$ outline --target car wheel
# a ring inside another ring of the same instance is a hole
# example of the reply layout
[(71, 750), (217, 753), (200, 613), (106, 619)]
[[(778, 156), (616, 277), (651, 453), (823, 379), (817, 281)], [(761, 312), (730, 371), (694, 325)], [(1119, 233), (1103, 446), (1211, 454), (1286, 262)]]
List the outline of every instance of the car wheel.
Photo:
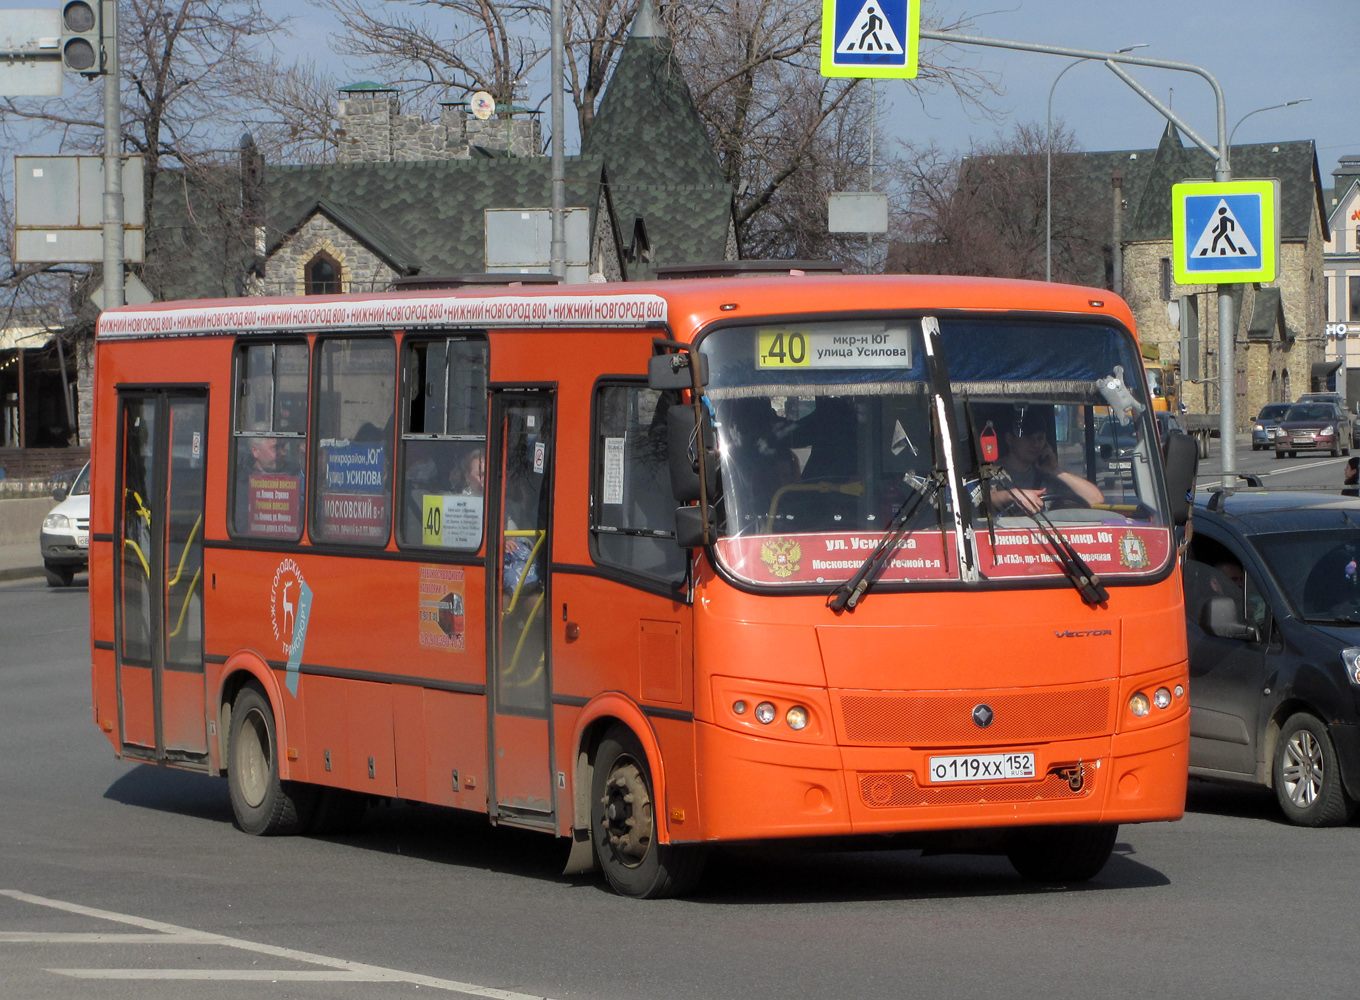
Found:
[(243, 831), (257, 836), (286, 835), (301, 832), (311, 818), (316, 798), (316, 788), (279, 779), (275, 720), (269, 701), (260, 688), (250, 683), (239, 692), (232, 707), (228, 756), (228, 784), (230, 801), (238, 823)]
[(1330, 453), (1331, 457), (1336, 458), (1340, 458), (1342, 454), (1342, 450), (1339, 446), (1333, 448)]
[(1278, 801), (1286, 817), (1294, 824), (1315, 827), (1344, 825), (1354, 814), (1356, 806), (1344, 789), (1337, 754), (1325, 724), (1311, 714), (1299, 713), (1289, 718), (1282, 729), (1275, 749), (1272, 777)]
[(1045, 883), (1069, 883), (1089, 880), (1101, 871), (1111, 855), (1118, 830), (1118, 825), (1088, 825), (1084, 826), (1062, 826), (1034, 828), (1021, 834), (1008, 853), (1008, 858), (1017, 872), (1024, 878)]
[(1292, 458), (1296, 458), (1298, 454), (1297, 450), (1292, 449), (1288, 451), (1288, 457), (1292, 459)]
[(685, 894), (693, 888), (702, 874), (705, 856), (698, 846), (660, 844), (656, 838), (655, 800), (647, 757), (637, 737), (626, 728), (615, 726), (606, 733), (597, 750), (593, 773), (591, 815), (594, 852), (609, 884), (618, 894), (638, 898), (659, 898)]
[(45, 564), (44, 569), (47, 585), (55, 588), (71, 586), (76, 571), (70, 567)]
[(1282, 459), (1286, 457), (1286, 452), (1282, 450), (1276, 450), (1275, 455), (1276, 459)]

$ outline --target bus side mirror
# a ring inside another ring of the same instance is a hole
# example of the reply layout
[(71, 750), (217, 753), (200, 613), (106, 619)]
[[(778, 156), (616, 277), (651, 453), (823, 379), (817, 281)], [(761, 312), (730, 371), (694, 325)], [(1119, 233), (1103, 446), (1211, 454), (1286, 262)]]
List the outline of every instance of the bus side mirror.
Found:
[(1205, 604), (1201, 616), (1201, 626), (1205, 632), (1216, 637), (1255, 642), (1260, 640), (1259, 630), (1243, 621), (1237, 602), (1233, 598), (1226, 596), (1211, 597)]
[[(687, 549), (697, 548), (703, 545), (703, 520), (700, 506), (694, 505), (680, 507), (675, 511), (676, 539), (678, 546)], [(709, 538), (716, 537), (716, 528), (710, 516), (709, 529)]]
[(648, 382), (649, 388), (662, 391), (686, 390), (694, 388), (690, 369), (691, 359), (697, 356), (699, 360), (700, 386), (707, 386), (709, 379), (709, 361), (708, 356), (691, 351), (656, 355), (648, 360)]
[[(673, 498), (679, 503), (689, 503), (700, 500), (699, 454), (700, 436), (696, 431), (694, 407), (689, 405), (674, 405), (667, 412), (668, 458)], [(718, 463), (714, 444), (715, 436), (711, 417), (706, 408), (701, 408), (704, 463), (707, 483), (707, 496), (710, 503), (716, 498), (718, 480)]]
[(1179, 430), (1167, 434), (1163, 445), (1164, 463), (1169, 504), (1169, 515), (1174, 525), (1183, 526), (1188, 522), (1192, 507), (1192, 499), (1199, 457), (1197, 446), (1191, 437)]

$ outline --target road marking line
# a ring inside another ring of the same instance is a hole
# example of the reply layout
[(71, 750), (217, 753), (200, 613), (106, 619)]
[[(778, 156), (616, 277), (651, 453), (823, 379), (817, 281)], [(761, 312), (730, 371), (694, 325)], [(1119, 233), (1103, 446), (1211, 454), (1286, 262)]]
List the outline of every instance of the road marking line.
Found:
[(195, 944), (212, 943), (208, 937), (194, 933), (177, 935), (165, 934), (130, 933), (126, 934), (108, 933), (0, 932), (0, 943), (81, 944)]
[[(134, 916), (29, 894), (18, 890), (0, 890), (0, 896), (79, 915), (138, 927), (172, 937), (192, 937), (195, 944), (211, 944), (308, 964), (324, 966), (342, 973), (381, 978), (353, 980), (363, 982), (399, 982), (496, 1000), (549, 1000), (543, 997), (502, 990), (375, 966), (297, 950), (264, 944)], [(111, 978), (158, 978), (162, 972), (186, 973), (192, 970), (108, 970), (117, 974)], [(101, 970), (52, 970), (46, 970), (63, 976), (69, 972), (88, 973)]]
[[(1346, 460), (1337, 458), (1318, 461), (1309, 463), (1299, 466), (1293, 466), (1268, 472), (1242, 473), (1246, 475), (1255, 475), (1263, 478), (1272, 476), (1288, 474), (1315, 468), (1326, 467)], [(1221, 473), (1197, 474), (1197, 482), (1202, 481), (1208, 483), (1221, 481)], [(1328, 487), (1316, 487), (1320, 490), (1326, 490)]]
[(182, 969), (65, 969), (52, 968), (44, 971), (73, 978), (95, 980), (224, 981), (270, 981), (352, 983), (405, 982), (403, 975), (390, 976), (372, 973), (333, 971), (234, 969), (208, 970)]

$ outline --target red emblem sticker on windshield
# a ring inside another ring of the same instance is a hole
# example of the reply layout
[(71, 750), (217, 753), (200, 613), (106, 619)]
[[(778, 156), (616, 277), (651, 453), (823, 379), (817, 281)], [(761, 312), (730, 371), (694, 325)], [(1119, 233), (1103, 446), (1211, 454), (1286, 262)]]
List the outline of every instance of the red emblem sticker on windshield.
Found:
[(1151, 563), (1145, 543), (1139, 536), (1130, 531), (1120, 540), (1119, 550), (1121, 563), (1128, 568), (1134, 570), (1146, 569)]

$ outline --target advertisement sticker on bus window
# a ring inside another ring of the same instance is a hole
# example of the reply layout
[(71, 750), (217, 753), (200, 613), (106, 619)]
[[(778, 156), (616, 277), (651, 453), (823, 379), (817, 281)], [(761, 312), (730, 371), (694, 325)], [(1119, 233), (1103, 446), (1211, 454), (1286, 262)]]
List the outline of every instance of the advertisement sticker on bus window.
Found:
[(250, 535), (258, 537), (278, 536), (295, 539), (300, 532), (301, 476), (252, 471), (247, 478), (246, 489), (247, 531)]
[(322, 497), (320, 514), (326, 537), (330, 540), (369, 539), (384, 539), (387, 535), (388, 514), (386, 497), (379, 495), (336, 493), (328, 493)]
[(624, 503), (624, 460), (625, 438), (619, 437), (605, 438), (603, 478), (603, 503), (617, 505)]
[(463, 570), (449, 567), (421, 565), (419, 569), (418, 591), (419, 615), (418, 640), (422, 648), (461, 652), (465, 652), (465, 579)]
[(424, 494), (422, 510), (422, 545), (449, 548), (475, 552), (480, 548), (483, 534), (484, 499), (480, 496), (457, 494)]
[(903, 328), (884, 328), (879, 326), (859, 329), (848, 327), (830, 331), (764, 329), (759, 331), (757, 363), (761, 369), (848, 369), (909, 368), (912, 363), (911, 332)]
[(385, 449), (382, 443), (351, 443), (347, 441), (321, 442), (325, 449), (326, 489), (342, 491), (348, 493), (380, 493), (384, 492), (385, 462)]
[(546, 461), (546, 444), (543, 442), (536, 442), (534, 446), (533, 461), (533, 473), (540, 475), (544, 474)]
[[(734, 574), (750, 583), (770, 585), (821, 584), (849, 579), (859, 569), (878, 544), (881, 536), (839, 533), (751, 536), (719, 539), (716, 546), (721, 559)], [(950, 579), (955, 574), (952, 538), (943, 541), (938, 533), (921, 534), (902, 539), (879, 578), (889, 581), (912, 581)]]

